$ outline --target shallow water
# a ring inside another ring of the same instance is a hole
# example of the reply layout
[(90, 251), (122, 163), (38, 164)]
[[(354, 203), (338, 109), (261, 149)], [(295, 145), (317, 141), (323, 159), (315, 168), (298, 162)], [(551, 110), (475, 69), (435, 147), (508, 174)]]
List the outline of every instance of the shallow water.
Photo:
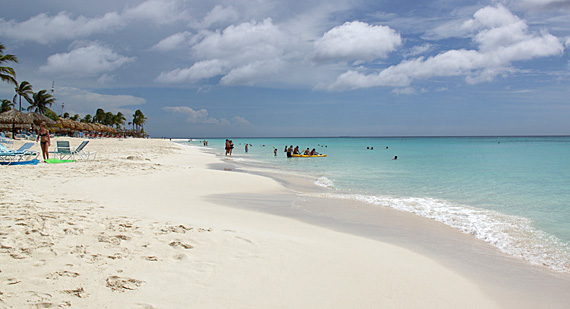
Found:
[[(243, 162), (261, 169), (285, 171), (314, 177), (316, 185), (330, 188), (328, 195), (336, 197), (363, 201), (372, 207), (388, 207), (410, 212), (442, 222), (490, 243), (506, 253), (523, 258), (534, 264), (544, 265), (559, 271), (570, 272), (570, 151), (570, 137), (440, 137), (434, 138), (308, 138), (234, 139), (235, 147), (232, 157), (234, 161)], [(328, 158), (286, 158), (284, 151), (286, 145), (314, 148), (321, 153), (328, 153)], [(209, 140), (209, 148), (223, 154), (224, 140)], [(244, 143), (251, 144), (248, 154), (244, 150)], [(192, 141), (191, 145), (200, 145), (200, 141)], [(277, 150), (277, 157), (273, 155), (274, 146)]]

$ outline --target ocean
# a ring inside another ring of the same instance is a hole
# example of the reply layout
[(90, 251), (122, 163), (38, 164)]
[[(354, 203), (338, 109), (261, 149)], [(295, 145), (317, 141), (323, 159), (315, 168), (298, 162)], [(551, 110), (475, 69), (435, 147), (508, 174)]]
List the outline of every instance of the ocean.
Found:
[[(503, 252), (523, 259), (533, 264), (543, 265), (560, 272), (570, 272), (570, 137), (342, 137), (338, 138), (234, 138), (233, 160), (268, 171), (272, 170), (313, 177), (315, 185), (328, 188), (327, 193), (330, 197), (363, 201), (370, 207), (387, 207), (409, 212), (441, 222), (493, 245)], [(287, 158), (284, 149), (286, 145), (298, 146), (302, 149), (314, 148), (320, 153), (327, 154), (327, 158)], [(225, 139), (208, 139), (208, 149), (223, 156)], [(183, 143), (197, 146), (202, 145), (200, 139)], [(247, 154), (244, 147), (246, 143), (251, 145)]]

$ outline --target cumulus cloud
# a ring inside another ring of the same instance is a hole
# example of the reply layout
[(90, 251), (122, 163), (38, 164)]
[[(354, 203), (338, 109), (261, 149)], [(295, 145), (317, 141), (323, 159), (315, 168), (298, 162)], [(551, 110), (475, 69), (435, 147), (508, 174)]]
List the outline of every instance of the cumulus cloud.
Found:
[(209, 124), (220, 124), (220, 121), (214, 118), (208, 118), (208, 112), (206, 109), (194, 110), (192, 108), (184, 106), (178, 106), (176, 107), (163, 107), (162, 109), (169, 112), (183, 115), (186, 117), (186, 121), (190, 123)]
[(352, 22), (347, 22), (328, 31), (314, 43), (314, 58), (317, 60), (324, 60), (369, 61), (380, 58), (384, 58), (402, 44), (401, 36), (394, 30), (385, 26), (375, 26), (359, 21)]
[(0, 19), (0, 36), (10, 38), (21, 41), (33, 41), (42, 44), (47, 44), (55, 42), (59, 40), (72, 40), (80, 38), (84, 38), (94, 34), (106, 33), (123, 27), (133, 20), (143, 20), (152, 22), (161, 25), (189, 19), (188, 13), (184, 8), (184, 1), (180, 0), (147, 0), (137, 6), (125, 9), (123, 12), (108, 12), (102, 16), (89, 18), (84, 16), (73, 17), (70, 13), (63, 11), (54, 16), (43, 13), (22, 22)]
[(275, 25), (270, 18), (260, 22), (252, 21), (230, 26), (221, 31), (205, 31), (200, 34), (201, 39), (191, 49), (194, 56), (199, 60), (189, 67), (177, 69), (161, 73), (156, 81), (168, 83), (197, 82), (204, 79), (220, 76), (225, 85), (249, 85), (268, 76), (268, 73), (277, 73), (281, 67), (281, 59), (286, 53), (292, 39)]
[(237, 9), (232, 6), (224, 7), (220, 5), (216, 5), (204, 18), (200, 26), (203, 28), (209, 28), (213, 26), (219, 25), (226, 26), (234, 22), (238, 21), (239, 17), (239, 13)]
[(190, 68), (177, 69), (167, 72), (162, 72), (157, 79), (158, 82), (165, 83), (196, 82), (200, 80), (210, 78), (224, 74), (227, 66), (225, 62), (217, 59), (207, 60), (201, 61), (194, 63)]
[(184, 1), (178, 0), (147, 0), (137, 6), (127, 9), (123, 14), (126, 18), (148, 20), (156, 24), (168, 24), (183, 20), (189, 19), (187, 11), (184, 8)]
[(234, 123), (242, 125), (245, 125), (248, 126), (252, 124), (243, 117), (239, 116), (235, 116), (233, 117)]
[(513, 14), (503, 6), (487, 7), (476, 12), (473, 18), (463, 23), (463, 32), (473, 32), (472, 40), (479, 46), (479, 50), (450, 50), (428, 58), (421, 57), (407, 60), (387, 68), (378, 73), (368, 74), (356, 71), (349, 71), (339, 76), (336, 81), (327, 87), (330, 90), (341, 90), (381, 86), (388, 86), (407, 87), (415, 79), (421, 79), (442, 76), (465, 76), (467, 83), (487, 82), (494, 80), (496, 76), (509, 74), (516, 70), (512, 67), (513, 62), (563, 54), (564, 48), (561, 41), (556, 37), (546, 32), (536, 33), (531, 33), (526, 23)]
[(186, 31), (183, 32), (179, 32), (172, 35), (164, 39), (163, 39), (152, 47), (153, 50), (164, 51), (170, 51), (181, 47), (186, 46), (191, 44), (191, 38), (193, 37), (192, 33)]
[(391, 91), (392, 94), (399, 95), (411, 95), (416, 94), (416, 90), (411, 87), (406, 87), (404, 88), (396, 88)]
[[(173, 107), (163, 107), (162, 109), (169, 112), (176, 114), (180, 114), (185, 116), (187, 122), (197, 124), (205, 124), (218, 125), (225, 126), (230, 124), (229, 120), (225, 118), (215, 119), (217, 118), (210, 118), (206, 109), (195, 110), (189, 107), (185, 106), (177, 106)], [(240, 116), (234, 116), (233, 119), (234, 123), (240, 125), (250, 125), (249, 121), (244, 118)]]
[(46, 65), (40, 67), (40, 71), (44, 73), (55, 74), (60, 74), (76, 76), (92, 76), (113, 71), (119, 67), (135, 60), (135, 58), (120, 55), (114, 52), (108, 47), (102, 46), (95, 42), (82, 43), (77, 44), (84, 45), (75, 48), (67, 53), (59, 53), (48, 57)]
[(427, 43), (425, 44), (412, 47), (409, 51), (404, 54), (407, 57), (415, 56), (423, 54), (431, 50), (434, 47), (430, 44)]
[(0, 18), (0, 36), (11, 38), (16, 40), (27, 41), (32, 41), (43, 44), (51, 43), (63, 39), (74, 39), (91, 35), (97, 33), (103, 33), (125, 25), (124, 20), (115, 12), (108, 13), (101, 17), (89, 18), (82, 16), (72, 18), (68, 12), (61, 12), (57, 15), (52, 17), (45, 14), (40, 14), (20, 23), (13, 21), (6, 21)]
[(128, 108), (131, 106), (137, 106), (146, 104), (146, 100), (144, 98), (127, 95), (106, 95), (93, 92), (72, 87), (58, 87), (55, 93), (59, 102), (65, 102), (65, 107), (67, 111), (73, 114), (77, 113), (81, 115), (89, 114), (93, 115), (97, 108), (102, 108), (107, 112), (109, 111), (115, 113), (120, 111), (127, 115), (132, 113), (133, 111)]

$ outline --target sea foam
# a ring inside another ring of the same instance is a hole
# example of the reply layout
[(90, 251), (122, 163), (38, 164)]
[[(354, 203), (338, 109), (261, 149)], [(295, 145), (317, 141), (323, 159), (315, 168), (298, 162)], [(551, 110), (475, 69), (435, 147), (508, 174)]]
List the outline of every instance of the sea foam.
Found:
[(316, 185), (327, 188), (334, 188), (334, 182), (326, 177), (325, 176), (321, 176), (314, 182)]
[(353, 199), (379, 206), (387, 207), (412, 213), (438, 221), (472, 235), (496, 247), (505, 253), (524, 259), (535, 265), (542, 265), (561, 272), (570, 272), (570, 250), (569, 246), (554, 236), (548, 234), (534, 227), (530, 219), (504, 214), (490, 210), (478, 209), (462, 205), (455, 205), (441, 200), (429, 198), (399, 198), (359, 195), (351, 195), (335, 194), (334, 197), (348, 199)]

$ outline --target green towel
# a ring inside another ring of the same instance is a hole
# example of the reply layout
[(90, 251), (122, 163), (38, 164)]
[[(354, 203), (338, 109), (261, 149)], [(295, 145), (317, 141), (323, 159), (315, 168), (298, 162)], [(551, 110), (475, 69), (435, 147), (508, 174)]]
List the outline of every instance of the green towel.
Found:
[(47, 163), (53, 164), (62, 163), (66, 163), (75, 162), (75, 160), (63, 160), (57, 159), (53, 158), (55, 159), (48, 159), (44, 161)]

